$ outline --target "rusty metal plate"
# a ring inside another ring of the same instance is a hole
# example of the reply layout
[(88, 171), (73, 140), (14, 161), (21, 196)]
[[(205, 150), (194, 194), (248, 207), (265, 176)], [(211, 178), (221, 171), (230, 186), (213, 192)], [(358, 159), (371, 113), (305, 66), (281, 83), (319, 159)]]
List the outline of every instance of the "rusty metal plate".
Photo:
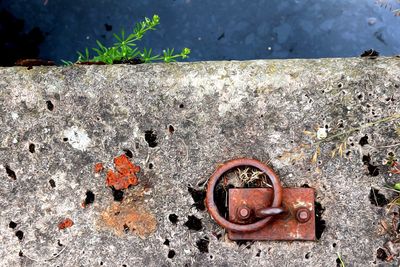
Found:
[[(229, 230), (228, 235), (229, 239), (234, 240), (315, 240), (315, 215), (314, 204), (315, 198), (314, 193), (314, 189), (310, 188), (283, 188), (282, 197), (282, 206), (285, 210), (284, 214), (277, 215), (262, 229), (254, 232), (246, 233), (236, 232)], [(269, 188), (231, 188), (229, 192), (228, 204), (229, 208), (229, 221), (235, 223), (246, 224), (251, 223), (257, 220), (254, 215), (257, 210), (270, 207), (273, 197), (273, 190)], [(252, 216), (248, 219), (242, 220), (239, 216), (238, 210), (244, 206), (248, 207), (251, 211)], [(309, 213), (310, 216), (307, 222), (301, 222), (301, 218), (299, 218), (299, 209), (306, 209), (306, 213)]]

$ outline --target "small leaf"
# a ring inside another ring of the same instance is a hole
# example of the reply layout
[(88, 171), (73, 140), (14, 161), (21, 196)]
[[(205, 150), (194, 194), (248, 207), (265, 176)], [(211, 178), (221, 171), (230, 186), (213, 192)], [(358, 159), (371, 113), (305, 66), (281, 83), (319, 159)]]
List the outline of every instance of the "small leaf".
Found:
[(400, 190), (400, 183), (395, 183), (397, 184), (394, 184), (393, 188), (397, 190)]

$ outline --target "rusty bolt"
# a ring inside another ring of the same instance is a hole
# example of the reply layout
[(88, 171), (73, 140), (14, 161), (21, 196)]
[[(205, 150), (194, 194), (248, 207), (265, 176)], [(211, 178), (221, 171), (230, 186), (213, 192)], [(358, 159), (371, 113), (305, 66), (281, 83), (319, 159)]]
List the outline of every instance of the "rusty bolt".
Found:
[(304, 208), (301, 208), (297, 209), (296, 215), (296, 219), (301, 223), (303, 223), (307, 222), (311, 218), (311, 214), (309, 210), (309, 209), (302, 207)]
[(237, 214), (240, 219), (245, 220), (249, 218), (251, 214), (251, 209), (246, 206), (242, 206), (238, 208)]

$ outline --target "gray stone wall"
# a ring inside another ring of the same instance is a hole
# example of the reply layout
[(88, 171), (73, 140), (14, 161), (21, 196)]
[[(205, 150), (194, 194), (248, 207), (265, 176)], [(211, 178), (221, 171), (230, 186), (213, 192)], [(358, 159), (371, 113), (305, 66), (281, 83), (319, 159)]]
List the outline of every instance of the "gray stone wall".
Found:
[[(396, 133), (397, 120), (366, 127), (337, 139), (316, 139), (331, 135), (399, 114), (400, 58), (359, 59), (341, 59), (248, 61), (242, 62), (209, 62), (139, 65), (88, 66), (13, 68), (0, 68), (0, 266), (299, 266), (336, 266), (338, 252), (349, 266), (371, 266), (382, 263), (376, 256), (376, 250), (392, 237), (381, 233), (381, 220), (389, 219), (385, 207), (378, 206), (370, 196), (371, 188), (379, 189), (389, 200), (393, 193), (381, 189), (384, 185), (397, 180), (382, 163), (389, 152), (398, 153), (399, 137)], [(321, 238), (314, 242), (255, 242), (237, 243), (227, 239), (222, 228), (215, 224), (201, 204), (202, 188), (219, 163), (238, 157), (252, 157), (268, 163), (279, 175), (284, 186), (298, 187), (306, 184), (315, 189), (323, 222), (318, 221)], [(129, 167), (130, 162), (142, 168), (137, 174), (138, 184), (115, 192), (108, 185), (106, 179), (123, 167), (117, 166), (121, 160)], [(342, 156), (331, 157), (332, 149), (343, 143), (347, 143)], [(310, 162), (321, 140), (320, 153), (315, 163)]]

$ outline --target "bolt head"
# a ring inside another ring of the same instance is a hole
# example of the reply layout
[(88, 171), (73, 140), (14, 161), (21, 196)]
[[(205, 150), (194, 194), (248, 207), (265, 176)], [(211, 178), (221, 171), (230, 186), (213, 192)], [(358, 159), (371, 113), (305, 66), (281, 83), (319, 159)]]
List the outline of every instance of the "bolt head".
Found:
[(246, 206), (242, 206), (238, 208), (237, 213), (238, 217), (243, 220), (245, 220), (249, 218), (251, 214), (251, 209)]
[(300, 223), (304, 223), (310, 220), (311, 216), (311, 212), (306, 208), (299, 208), (296, 213), (296, 218)]

